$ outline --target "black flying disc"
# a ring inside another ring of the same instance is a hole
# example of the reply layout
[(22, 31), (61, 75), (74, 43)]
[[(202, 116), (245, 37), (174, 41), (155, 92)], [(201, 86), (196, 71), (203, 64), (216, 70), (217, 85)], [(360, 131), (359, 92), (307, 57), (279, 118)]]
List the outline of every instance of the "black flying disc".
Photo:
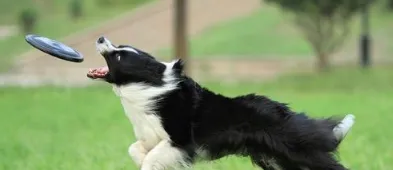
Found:
[(80, 53), (74, 49), (64, 44), (48, 38), (36, 35), (30, 35), (32, 34), (25, 36), (25, 39), (29, 44), (45, 53), (64, 60), (74, 62), (81, 62), (83, 61), (83, 57), (81, 53)]

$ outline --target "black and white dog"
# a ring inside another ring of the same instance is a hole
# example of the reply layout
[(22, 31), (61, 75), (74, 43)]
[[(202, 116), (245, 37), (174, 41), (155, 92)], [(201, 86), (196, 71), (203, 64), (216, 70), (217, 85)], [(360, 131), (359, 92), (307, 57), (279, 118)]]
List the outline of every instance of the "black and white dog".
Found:
[(329, 118), (325, 119), (313, 119), (301, 113), (296, 113), (284, 104), (259, 95), (249, 94), (232, 98), (217, 94), (202, 87), (182, 72), (183, 64), (181, 60), (177, 60), (170, 63), (160, 62), (146, 52), (130, 46), (123, 45), (115, 46), (108, 39), (101, 37), (96, 41), (97, 49), (106, 61), (107, 66), (90, 70), (86, 75), (91, 78), (103, 80), (113, 85), (114, 92), (119, 96), (125, 112), (132, 124), (137, 141), (130, 146), (128, 152), (137, 166), (144, 170), (184, 169), (189, 167), (197, 160), (214, 160), (230, 155), (249, 156), (254, 164), (266, 170), (343, 170), (347, 169), (335, 159), (334, 155), (339, 145), (354, 123), (354, 115), (347, 115), (342, 119)]

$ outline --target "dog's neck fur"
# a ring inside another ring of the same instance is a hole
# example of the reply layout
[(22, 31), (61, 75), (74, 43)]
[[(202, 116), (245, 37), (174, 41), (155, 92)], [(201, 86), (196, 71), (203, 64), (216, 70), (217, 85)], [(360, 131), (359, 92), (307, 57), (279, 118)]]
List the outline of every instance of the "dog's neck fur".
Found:
[(170, 63), (164, 63), (167, 67), (163, 75), (164, 85), (156, 87), (143, 83), (131, 83), (127, 85), (118, 86), (116, 85), (113, 86), (113, 90), (116, 95), (120, 97), (125, 113), (131, 122), (134, 128), (135, 135), (138, 140), (142, 140), (148, 143), (152, 148), (156, 144), (161, 140), (169, 140), (170, 137), (161, 125), (161, 121), (159, 116), (155, 112), (157, 108), (158, 103), (162, 96), (178, 88), (178, 81), (174, 75), (172, 68), (175, 62)]

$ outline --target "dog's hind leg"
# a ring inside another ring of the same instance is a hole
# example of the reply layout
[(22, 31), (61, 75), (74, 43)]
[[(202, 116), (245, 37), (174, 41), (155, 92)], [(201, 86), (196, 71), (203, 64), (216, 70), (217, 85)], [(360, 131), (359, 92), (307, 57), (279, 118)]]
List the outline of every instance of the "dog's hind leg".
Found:
[(293, 163), (288, 160), (280, 159), (279, 159), (278, 163), (282, 168), (279, 170), (311, 170), (304, 167)]
[(164, 141), (166, 140), (162, 141), (151, 150), (149, 152), (146, 156), (143, 162), (141, 170), (157, 170), (178, 169), (185, 169), (189, 167), (188, 156), (184, 151), (179, 148), (172, 146), (171, 142), (169, 141)]
[(275, 168), (271, 166), (271, 163), (269, 163), (268, 158), (267, 156), (261, 155), (263, 156), (257, 155), (259, 156), (253, 155), (251, 155), (251, 160), (253, 164), (259, 166), (261, 169), (266, 170), (276, 170)]
[(306, 167), (310, 170), (349, 170), (341, 164), (335, 159), (333, 154), (332, 153), (324, 152), (320, 152), (318, 153), (302, 153), (302, 155), (293, 155), (296, 157), (292, 157), (294, 162), (295, 163), (304, 167)]
[(261, 155), (263, 156), (251, 156), (252, 163), (258, 166), (264, 170), (305, 170), (294, 164), (287, 161), (279, 160), (272, 157), (269, 157), (265, 155)]

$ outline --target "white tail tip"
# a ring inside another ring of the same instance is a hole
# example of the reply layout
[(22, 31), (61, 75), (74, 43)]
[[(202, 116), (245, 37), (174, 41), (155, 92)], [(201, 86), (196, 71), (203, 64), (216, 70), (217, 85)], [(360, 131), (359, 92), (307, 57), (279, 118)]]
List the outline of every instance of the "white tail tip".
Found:
[(349, 114), (344, 117), (344, 118), (333, 130), (334, 135), (336, 136), (337, 140), (343, 140), (347, 134), (348, 133), (355, 122), (355, 116), (351, 114)]

